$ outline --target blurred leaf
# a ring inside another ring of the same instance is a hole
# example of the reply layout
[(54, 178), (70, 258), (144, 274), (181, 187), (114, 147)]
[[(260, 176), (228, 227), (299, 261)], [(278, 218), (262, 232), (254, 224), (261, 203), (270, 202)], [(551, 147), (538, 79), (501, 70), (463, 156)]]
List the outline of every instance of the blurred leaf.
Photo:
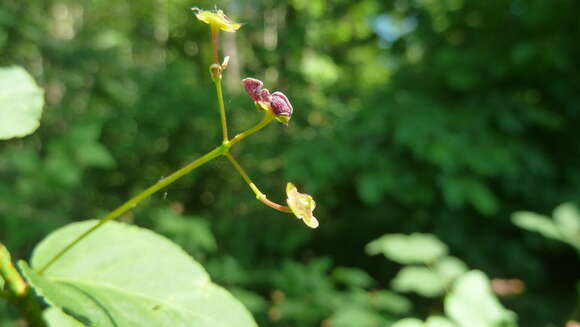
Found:
[(406, 266), (399, 271), (395, 278), (391, 281), (391, 285), (396, 291), (403, 292), (414, 292), (426, 297), (435, 297), (441, 295), (445, 290), (445, 280), (438, 273), (427, 267), (415, 266)]
[(523, 212), (517, 212), (512, 215), (512, 222), (519, 227), (527, 230), (537, 232), (548, 238), (561, 239), (561, 236), (557, 227), (553, 221), (548, 217), (531, 212), (521, 211)]
[(489, 279), (483, 272), (476, 270), (472, 270), (461, 277), (456, 281), (452, 290), (445, 299), (445, 312), (451, 318), (461, 327), (505, 327), (516, 326), (514, 313), (505, 309), (492, 292)]
[(448, 250), (447, 246), (436, 237), (430, 234), (414, 233), (410, 235), (398, 234), (387, 234), (367, 244), (366, 249), (367, 253), (371, 255), (382, 253), (388, 258), (401, 264), (424, 263), (432, 262), (438, 258), (447, 254)]
[(398, 321), (394, 324), (390, 327), (455, 327), (455, 325), (445, 317), (437, 316), (430, 316), (425, 323), (419, 319), (413, 318), (406, 318)]
[[(228, 325), (245, 326), (257, 326), (251, 316), (242, 305), (223, 289), (211, 282), (205, 270), (182, 250), (168, 240), (148, 230), (112, 221), (78, 244), (42, 275), (31, 270), (25, 262), (19, 263), (25, 276), (35, 290), (51, 304), (62, 309), (71, 316), (89, 326), (170, 325), (174, 326), (187, 325), (218, 326)], [(56, 253), (76, 237), (94, 225), (97, 221), (92, 220), (68, 225), (52, 233), (35, 248), (32, 260), (33, 267), (40, 268)]]
[(375, 283), (373, 278), (367, 273), (363, 270), (356, 268), (338, 267), (334, 269), (332, 276), (336, 281), (350, 286), (363, 288), (367, 288), (371, 286)]
[(554, 211), (553, 216), (561, 235), (570, 243), (575, 246), (580, 250), (580, 214), (576, 206), (570, 203), (564, 203), (557, 207)]
[(390, 291), (381, 290), (379, 291), (373, 291), (369, 293), (369, 296), (371, 305), (379, 309), (396, 314), (405, 314), (409, 312), (412, 307), (412, 302), (405, 297)]
[(304, 56), (302, 64), (302, 71), (308, 81), (314, 84), (325, 86), (331, 85), (337, 81), (339, 77), (340, 70), (331, 57), (313, 52), (307, 52)]
[(163, 233), (182, 246), (188, 251), (193, 252), (212, 252), (217, 250), (217, 243), (212, 232), (208, 221), (199, 217), (191, 216), (182, 216), (169, 209), (161, 209), (154, 212), (153, 216), (156, 228), (160, 233)]
[(425, 326), (424, 322), (419, 319), (413, 318), (405, 318), (396, 322), (389, 327), (425, 327)]
[(249, 311), (253, 313), (265, 312), (268, 306), (268, 301), (258, 294), (244, 289), (238, 288), (234, 288), (229, 290)]
[(8, 67), (6, 68), (0, 68), (0, 139), (8, 139), (16, 137), (22, 137), (32, 133), (38, 128), (44, 102), (43, 91), (36, 84), (33, 78), (21, 67)]
[(365, 327), (379, 327), (383, 325), (384, 320), (382, 316), (376, 312), (363, 308), (352, 306), (352, 307), (339, 310), (330, 317), (331, 325), (335, 327), (349, 327), (353, 326), (353, 323), (356, 322), (356, 326)]
[(580, 250), (580, 214), (575, 206), (570, 203), (564, 203), (557, 207), (553, 213), (554, 218), (553, 220), (548, 217), (531, 212), (517, 212), (512, 215), (512, 221), (515, 225), (528, 230), (537, 232), (546, 237), (556, 239), (569, 244)]
[(62, 312), (61, 310), (55, 307), (50, 307), (44, 311), (43, 316), (46, 321), (50, 327), (84, 327), (88, 325), (86, 325), (71, 317)]
[(467, 265), (462, 261), (455, 257), (450, 256), (446, 256), (437, 260), (434, 264), (434, 269), (445, 278), (446, 282), (448, 283), (454, 280), (463, 274), (468, 271)]
[(113, 168), (116, 162), (111, 154), (105, 146), (99, 143), (93, 142), (80, 147), (77, 150), (77, 158), (80, 164), (93, 167), (106, 168)]
[(427, 319), (425, 327), (456, 327), (456, 326), (453, 322), (446, 318), (441, 316), (431, 316)]

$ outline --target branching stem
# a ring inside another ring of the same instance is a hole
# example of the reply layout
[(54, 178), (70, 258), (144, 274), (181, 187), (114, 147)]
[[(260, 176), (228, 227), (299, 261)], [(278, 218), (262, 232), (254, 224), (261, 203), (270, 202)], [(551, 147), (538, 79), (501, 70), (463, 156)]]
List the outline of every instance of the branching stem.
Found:
[(121, 205), (99, 220), (94, 226), (90, 228), (68, 244), (53, 257), (43, 266), (38, 270), (38, 274), (42, 274), (61, 257), (78, 243), (96, 230), (101, 226), (107, 222), (116, 219), (124, 213), (133, 208), (142, 201), (185, 175), (196, 168), (217, 157), (227, 154), (230, 148), (241, 140), (265, 127), (268, 123), (272, 121), (273, 116), (270, 112), (266, 112), (264, 117), (259, 123), (242, 133), (238, 134), (235, 138), (230, 141), (226, 141), (221, 145), (185, 166), (159, 181)]
[(276, 210), (287, 213), (293, 213), (289, 207), (279, 204), (267, 199), (266, 195), (262, 193), (235, 158), (228, 152), (223, 155), (229, 160), (232, 165), (237, 171), (255, 194), (257, 199), (266, 205)]

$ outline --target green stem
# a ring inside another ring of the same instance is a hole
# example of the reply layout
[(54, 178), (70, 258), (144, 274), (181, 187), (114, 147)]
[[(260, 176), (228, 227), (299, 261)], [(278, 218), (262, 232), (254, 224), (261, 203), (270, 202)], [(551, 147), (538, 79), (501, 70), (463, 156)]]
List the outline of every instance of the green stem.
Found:
[(219, 33), (219, 28), (211, 24), (210, 30), (211, 36), (212, 45), (213, 53), (213, 63), (219, 65), (218, 45)]
[(221, 74), (220, 72), (220, 76), (212, 77), (213, 80), (216, 88), (217, 97), (218, 101), (222, 131), (223, 137), (223, 141), (226, 142), (228, 141), (228, 135), (227, 122), (223, 97), (222, 87), (221, 80)]
[(234, 157), (228, 152), (223, 154), (230, 162), (237, 171), (255, 194), (257, 199), (266, 205), (276, 210), (287, 213), (293, 213), (289, 207), (281, 205), (270, 200), (265, 196), (253, 182), (246, 172)]
[(262, 120), (256, 125), (242, 133), (238, 134), (235, 138), (230, 141), (226, 141), (221, 145), (168, 176), (145, 190), (118, 207), (102, 218), (92, 227), (83, 233), (62, 249), (43, 266), (38, 272), (42, 274), (53, 264), (74, 246), (93, 232), (105, 223), (118, 217), (135, 206), (140, 202), (156, 192), (172, 183), (194, 169), (211, 160), (219, 156), (226, 154), (232, 146), (248, 136), (258, 131), (267, 125), (274, 117), (272, 113), (267, 112)]
[(42, 274), (56, 261), (79, 242), (101, 226), (107, 222), (112, 220), (118, 217), (130, 209), (134, 208), (137, 204), (161, 189), (167, 186), (183, 176), (192, 170), (213, 159), (223, 154), (229, 148), (224, 145), (221, 145), (173, 173), (167, 177), (159, 181), (112, 211), (104, 217), (99, 220), (95, 225), (83, 233), (61, 250), (39, 270), (39, 274)]
[(23, 317), (25, 317), (29, 324), (29, 326), (36, 327), (45, 327), (46, 325), (42, 318), (41, 310), (28, 285), (14, 266), (12, 262), (10, 254), (4, 245), (0, 243), (0, 276), (4, 279), (7, 289), (2, 291), (1, 295), (17, 307)]
[(248, 136), (263, 128), (271, 122), (275, 116), (271, 111), (266, 111), (262, 120), (257, 124), (253, 127), (243, 132), (236, 135), (231, 141), (227, 142), (228, 147), (230, 147), (234, 145), (242, 140)]

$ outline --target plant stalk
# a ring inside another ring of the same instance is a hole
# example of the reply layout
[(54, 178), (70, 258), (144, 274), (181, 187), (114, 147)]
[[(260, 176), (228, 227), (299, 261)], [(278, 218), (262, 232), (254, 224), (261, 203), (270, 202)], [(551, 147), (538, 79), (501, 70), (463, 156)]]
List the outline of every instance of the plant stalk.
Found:
[(10, 254), (4, 245), (0, 243), (0, 276), (4, 279), (6, 290), (1, 291), (1, 295), (7, 299), (11, 303), (17, 307), (23, 317), (25, 317), (30, 326), (35, 327), (47, 327), (42, 317), (42, 313), (37, 301), (30, 290), (30, 288), (13, 264), (11, 258)]
[(228, 152), (223, 155), (229, 160), (232, 165), (237, 171), (255, 194), (257, 199), (266, 205), (276, 210), (286, 213), (293, 213), (289, 207), (279, 204), (267, 199), (266, 195), (262, 193), (235, 158)]
[(173, 173), (167, 177), (159, 181), (121, 205), (102, 218), (92, 227), (80, 235), (74, 240), (68, 244), (37, 271), (41, 275), (61, 257), (78, 243), (96, 230), (101, 226), (107, 222), (117, 218), (124, 213), (134, 207), (143, 200), (182, 177), (191, 171), (211, 160), (219, 156), (226, 154), (232, 146), (248, 136), (258, 131), (266, 126), (273, 118), (273, 114), (267, 111), (264, 117), (259, 123), (242, 133), (238, 134), (235, 138), (230, 141), (226, 141), (221, 145)]

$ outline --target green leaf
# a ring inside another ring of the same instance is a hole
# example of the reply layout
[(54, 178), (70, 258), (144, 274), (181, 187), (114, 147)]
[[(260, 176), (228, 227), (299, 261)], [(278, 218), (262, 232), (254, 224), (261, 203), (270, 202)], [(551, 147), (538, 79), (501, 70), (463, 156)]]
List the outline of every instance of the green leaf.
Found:
[(424, 263), (432, 262), (438, 258), (447, 254), (448, 250), (447, 246), (436, 237), (430, 234), (415, 233), (410, 235), (398, 234), (387, 234), (369, 243), (366, 248), (367, 253), (372, 255), (382, 253), (388, 258), (401, 264)]
[(407, 266), (400, 270), (396, 277), (392, 280), (391, 285), (396, 291), (403, 292), (414, 292), (426, 297), (435, 297), (441, 295), (445, 289), (445, 280), (435, 271), (426, 267), (414, 266)]
[(353, 326), (353, 322), (356, 322), (356, 327), (373, 327), (382, 325), (384, 319), (379, 313), (360, 307), (352, 306), (347, 308), (341, 309), (332, 315), (330, 319), (331, 326), (338, 327), (349, 327)]
[(43, 89), (39, 88), (32, 77), (22, 67), (9, 67), (0, 69), (0, 139), (8, 139), (16, 137), (22, 137), (31, 134), (38, 128), (44, 102)]
[(490, 285), (490, 281), (484, 273), (476, 270), (472, 270), (461, 277), (456, 281), (454, 287), (445, 300), (445, 313), (451, 318), (461, 327), (479, 327), (502, 326), (502, 327), (515, 326), (515, 314), (502, 306), (491, 290)]
[(580, 249), (580, 214), (577, 208), (573, 204), (569, 203), (564, 203), (559, 206), (555, 209), (553, 214), (557, 227), (560, 232), (569, 243), (575, 246)]
[(405, 318), (398, 321), (391, 325), (391, 327), (425, 327), (425, 326), (424, 322), (418, 319), (414, 318)]
[(176, 242), (181, 245), (190, 253), (196, 254), (198, 252), (213, 252), (217, 250), (217, 243), (213, 235), (208, 221), (199, 217), (193, 216), (183, 216), (169, 209), (158, 209), (152, 214), (155, 224), (156, 230), (169, 237)]
[(455, 327), (456, 325), (448, 319), (444, 317), (440, 316), (432, 316), (427, 319), (425, 327)]
[(59, 309), (55, 307), (50, 307), (44, 311), (43, 316), (46, 321), (50, 327), (85, 327), (88, 325), (85, 325), (73, 318), (69, 316), (64, 313)]
[(355, 268), (341, 267), (337, 267), (333, 272), (333, 276), (335, 280), (342, 283), (346, 285), (363, 288), (366, 288), (371, 286), (375, 283), (372, 277), (368, 273), (363, 270)]
[(419, 319), (413, 318), (406, 318), (398, 321), (390, 327), (457, 327), (451, 321), (444, 317), (438, 316), (430, 316), (425, 323)]
[(515, 225), (519, 227), (530, 231), (534, 231), (539, 233), (546, 237), (560, 240), (562, 238), (558, 229), (554, 222), (549, 218), (545, 216), (537, 214), (532, 212), (523, 211), (521, 212), (517, 212), (512, 215), (512, 221)]
[[(245, 308), (227, 292), (211, 282), (205, 270), (181, 249), (167, 239), (148, 230), (116, 222), (110, 222), (82, 241), (47, 270), (44, 275), (40, 275), (21, 262), (22, 271), (34, 289), (50, 303), (88, 326), (108, 327), (115, 326), (256, 326), (254, 320)], [(92, 220), (68, 225), (52, 233), (35, 248), (31, 265), (37, 269), (42, 266), (56, 253), (77, 236), (97, 222)]]
[(450, 256), (445, 256), (436, 261), (434, 265), (435, 270), (449, 283), (451, 282), (469, 270), (466, 264), (458, 258)]
[(412, 305), (411, 301), (405, 297), (390, 291), (384, 290), (374, 291), (369, 293), (369, 301), (371, 305), (375, 308), (387, 311), (392, 313), (399, 314), (404, 314), (408, 313), (411, 309)]
[(91, 142), (77, 149), (76, 154), (77, 159), (80, 164), (83, 165), (100, 168), (113, 168), (116, 164), (115, 160), (112, 155), (106, 147), (99, 143), (95, 142)]

